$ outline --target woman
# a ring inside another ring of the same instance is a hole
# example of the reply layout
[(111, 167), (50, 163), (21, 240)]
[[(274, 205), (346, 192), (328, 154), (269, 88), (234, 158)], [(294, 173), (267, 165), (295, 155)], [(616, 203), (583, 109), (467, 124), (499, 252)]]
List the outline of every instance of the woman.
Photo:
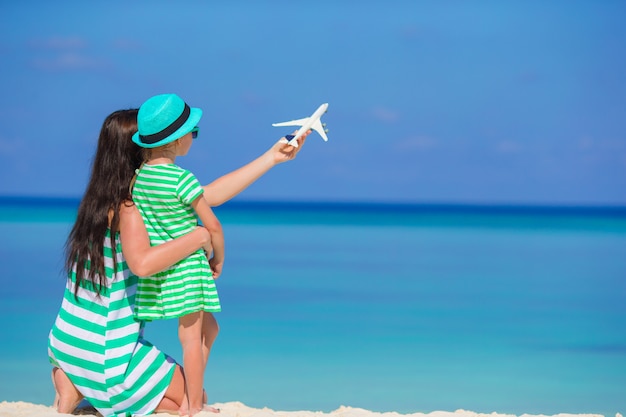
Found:
[[(60, 413), (71, 413), (84, 396), (103, 415), (145, 415), (155, 411), (177, 413), (181, 408), (186, 409), (184, 380), (181, 366), (142, 338), (143, 324), (133, 318), (133, 306), (137, 280), (136, 275), (149, 275), (162, 270), (200, 248), (210, 249), (209, 233), (203, 228), (198, 228), (187, 235), (155, 247), (150, 247), (148, 236), (141, 216), (130, 200), (128, 189), (132, 178), (142, 159), (141, 150), (129, 139), (137, 129), (137, 109), (113, 112), (104, 122), (100, 134), (89, 184), (79, 207), (76, 221), (68, 238), (66, 250), (68, 277), (63, 303), (49, 337), (49, 352), (56, 395), (54, 405)], [(275, 165), (294, 158), (301, 147), (294, 148), (279, 141), (260, 157), (204, 187), (206, 199), (211, 206), (222, 204), (242, 191)], [(207, 344), (211, 345), (217, 334), (217, 324)]]

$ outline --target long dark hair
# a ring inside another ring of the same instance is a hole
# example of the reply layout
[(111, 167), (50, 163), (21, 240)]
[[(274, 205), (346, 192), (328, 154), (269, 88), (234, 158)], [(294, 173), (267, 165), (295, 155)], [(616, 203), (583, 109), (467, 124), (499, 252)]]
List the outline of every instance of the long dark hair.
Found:
[(104, 250), (106, 231), (109, 226), (109, 213), (113, 214), (110, 224), (112, 256), (116, 259), (115, 237), (119, 227), (119, 209), (121, 204), (132, 204), (129, 187), (133, 175), (143, 160), (141, 148), (132, 142), (131, 137), (137, 130), (137, 109), (115, 111), (105, 119), (100, 132), (96, 153), (93, 160), (91, 176), (77, 213), (77, 218), (67, 240), (65, 248), (66, 260), (65, 265), (67, 272), (76, 267), (75, 297), (81, 282), (86, 279), (92, 282), (95, 291), (99, 296), (106, 283), (106, 278), (104, 262)]

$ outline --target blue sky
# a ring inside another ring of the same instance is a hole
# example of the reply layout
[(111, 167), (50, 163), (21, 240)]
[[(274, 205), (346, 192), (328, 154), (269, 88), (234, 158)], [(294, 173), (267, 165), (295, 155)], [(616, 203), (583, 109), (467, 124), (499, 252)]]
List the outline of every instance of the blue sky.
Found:
[(0, 3), (0, 157), (0, 195), (61, 196), (78, 197), (83, 193), (97, 136), (103, 119), (115, 109), (136, 107), (153, 94), (174, 92), (204, 111), (200, 135), (189, 155), (176, 161), (206, 183), (253, 158), (291, 129), (271, 127), (271, 123), (307, 116), (326, 101), (330, 108), (324, 119), (330, 131), (328, 143), (313, 134), (295, 162), (278, 167), (240, 196), (239, 200), (357, 201), (428, 203), (626, 205), (626, 24), (625, 1), (328, 1), (115, 1), (5, 2)]

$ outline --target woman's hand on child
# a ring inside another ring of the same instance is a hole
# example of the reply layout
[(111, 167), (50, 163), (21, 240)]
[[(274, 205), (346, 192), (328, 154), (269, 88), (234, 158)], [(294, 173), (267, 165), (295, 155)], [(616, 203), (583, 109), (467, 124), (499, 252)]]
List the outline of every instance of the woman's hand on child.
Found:
[(203, 246), (203, 248), (208, 259), (209, 258), (210, 258), (213, 249), (211, 243), (209, 242)]
[(201, 247), (205, 252), (209, 259), (213, 250), (211, 238), (211, 234), (209, 232), (205, 227), (201, 226), (197, 226), (195, 230), (192, 233), (198, 234), (200, 237), (200, 242)]

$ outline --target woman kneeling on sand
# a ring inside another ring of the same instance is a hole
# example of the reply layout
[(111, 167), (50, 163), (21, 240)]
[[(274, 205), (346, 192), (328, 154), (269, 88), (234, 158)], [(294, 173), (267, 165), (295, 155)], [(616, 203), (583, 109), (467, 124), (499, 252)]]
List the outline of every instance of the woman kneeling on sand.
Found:
[[(121, 415), (144, 415), (156, 412), (178, 413), (181, 408), (186, 411), (184, 378), (181, 366), (141, 337), (144, 323), (134, 319), (133, 308), (138, 275), (150, 275), (162, 270), (201, 248), (210, 249), (210, 238), (206, 228), (200, 227), (184, 236), (152, 248), (143, 221), (129, 194), (130, 181), (143, 160), (141, 149), (131, 141), (131, 135), (137, 131), (137, 109), (116, 111), (107, 117), (102, 127), (87, 189), (79, 207), (76, 221), (68, 238), (66, 248), (68, 277), (63, 303), (49, 336), (49, 353), (56, 396), (54, 405), (59, 413), (72, 413), (84, 397), (104, 416)], [(293, 159), (302, 147), (306, 134), (297, 148), (278, 142), (260, 157), (204, 187), (204, 197), (211, 207), (220, 205), (241, 192), (275, 165)], [(217, 334), (217, 324), (215, 333), (207, 343), (211, 345)]]

